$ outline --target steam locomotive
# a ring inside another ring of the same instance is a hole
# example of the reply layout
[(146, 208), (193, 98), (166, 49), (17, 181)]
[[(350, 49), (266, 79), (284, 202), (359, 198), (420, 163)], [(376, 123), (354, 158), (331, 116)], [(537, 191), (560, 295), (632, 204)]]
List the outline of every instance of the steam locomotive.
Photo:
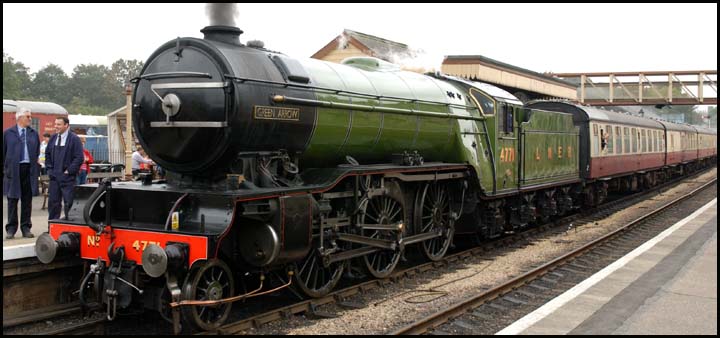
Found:
[[(216, 328), (227, 319), (233, 302), (266, 293), (264, 284), (270, 273), (279, 276), (279, 288), (290, 286), (310, 297), (324, 296), (335, 287), (351, 264), (364, 266), (369, 274), (379, 279), (390, 275), (408, 246), (416, 246), (429, 260), (441, 260), (457, 234), (490, 238), (588, 206), (597, 205), (613, 190), (636, 190), (716, 162), (715, 131), (639, 118), (563, 102), (541, 101), (526, 105), (500, 88), (437, 73), (424, 75), (401, 71), (397, 66), (374, 58), (350, 58), (341, 64), (294, 59), (256, 45), (240, 44), (240, 28), (210, 25), (202, 30), (205, 39), (177, 38), (161, 46), (149, 57), (140, 76), (134, 80), (133, 127), (140, 143), (153, 160), (168, 171), (166, 180), (154, 180), (148, 176), (136, 182), (108, 182), (79, 186), (68, 220), (50, 220), (49, 231), (37, 239), (36, 254), (46, 264), (61, 255), (78, 255), (88, 261), (89, 269), (81, 284), (80, 301), (105, 303), (109, 320), (114, 318), (118, 310), (136, 306), (157, 309), (179, 329), (181, 320), (204, 330)], [(251, 291), (237, 281), (248, 276), (256, 279)]]

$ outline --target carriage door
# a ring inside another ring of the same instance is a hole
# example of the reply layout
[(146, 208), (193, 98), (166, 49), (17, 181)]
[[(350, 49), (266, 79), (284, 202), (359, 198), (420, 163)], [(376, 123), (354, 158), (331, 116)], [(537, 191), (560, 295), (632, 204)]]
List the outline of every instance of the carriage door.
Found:
[(497, 131), (498, 147), (497, 152), (499, 155), (497, 165), (497, 190), (501, 191), (509, 189), (517, 189), (519, 170), (517, 155), (517, 130), (515, 120), (515, 111), (513, 106), (503, 102), (498, 102), (498, 106), (496, 118), (498, 126)]

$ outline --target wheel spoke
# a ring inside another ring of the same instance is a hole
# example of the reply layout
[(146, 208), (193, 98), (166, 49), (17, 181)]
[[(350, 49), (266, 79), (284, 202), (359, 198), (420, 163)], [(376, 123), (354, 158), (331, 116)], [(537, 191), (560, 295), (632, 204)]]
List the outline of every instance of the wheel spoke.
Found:
[(311, 276), (313, 273), (315, 269), (315, 264), (314, 264), (316, 259), (314, 255), (313, 255), (311, 259), (312, 261), (311, 268), (309, 272), (305, 281), (305, 285), (309, 285), (309, 281)]
[(395, 220), (395, 216), (399, 214), (402, 210), (403, 209), (399, 208), (388, 218), (391, 218), (389, 219), (393, 221)]

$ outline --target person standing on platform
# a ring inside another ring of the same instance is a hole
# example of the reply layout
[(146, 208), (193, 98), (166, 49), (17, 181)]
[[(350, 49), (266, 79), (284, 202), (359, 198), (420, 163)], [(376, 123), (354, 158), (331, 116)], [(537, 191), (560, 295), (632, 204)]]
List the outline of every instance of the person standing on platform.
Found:
[(23, 237), (30, 238), (34, 237), (31, 231), (32, 196), (37, 187), (39, 172), (38, 160), (40, 148), (40, 143), (38, 133), (30, 127), (32, 120), (30, 108), (18, 107), (16, 113), (16, 125), (5, 130), (3, 134), (3, 156), (4, 162), (3, 193), (7, 195), (8, 205), (8, 222), (5, 227), (7, 239), (13, 239), (18, 227), (18, 216), (17, 209), (18, 199), (21, 203), (20, 226)]
[(87, 181), (87, 177), (90, 171), (90, 166), (94, 161), (92, 154), (85, 148), (86, 140), (86, 136), (82, 135), (83, 136), (79, 136), (82, 144), (83, 148), (84, 159), (77, 177), (77, 185), (85, 184)]
[(40, 165), (40, 175), (46, 175), (47, 173), (45, 167), (45, 153), (47, 145), (51, 136), (49, 133), (44, 133), (43, 136), (43, 140), (40, 145), (39, 161), (38, 162)]
[(50, 181), (48, 201), (49, 220), (61, 218), (61, 201), (64, 202), (64, 209), (65, 219), (68, 219), (68, 213), (72, 205), (74, 196), (74, 188), (76, 184), (76, 177), (84, 160), (83, 147), (79, 137), (74, 132), (70, 131), (69, 118), (64, 116), (55, 119), (55, 126), (56, 134), (50, 139), (49, 144), (46, 150), (46, 167)]

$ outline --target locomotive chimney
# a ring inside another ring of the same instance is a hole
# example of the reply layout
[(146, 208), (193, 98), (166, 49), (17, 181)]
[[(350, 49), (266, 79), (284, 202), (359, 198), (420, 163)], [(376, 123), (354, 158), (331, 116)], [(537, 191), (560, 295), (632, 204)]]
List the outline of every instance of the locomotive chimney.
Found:
[(242, 45), (239, 39), (239, 35), (243, 33), (236, 25), (235, 17), (237, 16), (237, 4), (233, 3), (208, 3), (205, 10), (210, 20), (210, 24), (201, 30), (206, 40), (211, 40), (236, 45)]
[(210, 25), (212, 26), (207, 26), (200, 31), (204, 34), (204, 39), (216, 41), (231, 44), (238, 45), (242, 45), (239, 39), (239, 35), (243, 33), (243, 31), (237, 27), (232, 26), (220, 25)]

